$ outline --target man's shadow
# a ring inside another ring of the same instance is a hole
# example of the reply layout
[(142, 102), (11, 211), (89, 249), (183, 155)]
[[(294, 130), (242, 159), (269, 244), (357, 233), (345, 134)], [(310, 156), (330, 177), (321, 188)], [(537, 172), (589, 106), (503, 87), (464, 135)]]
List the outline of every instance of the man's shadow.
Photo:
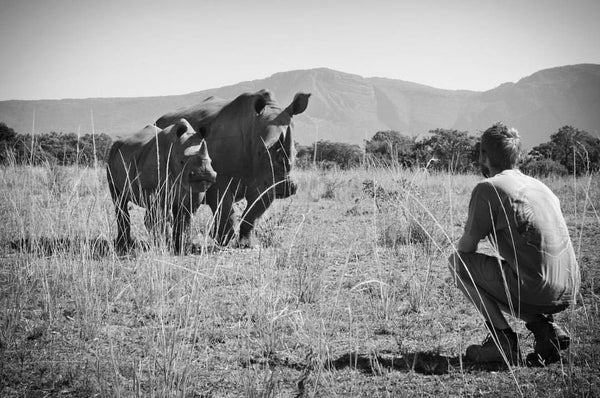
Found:
[(451, 357), (428, 352), (416, 352), (414, 353), (405, 353), (401, 355), (371, 355), (351, 353), (345, 354), (338, 358), (327, 363), (326, 367), (337, 370), (347, 368), (356, 369), (364, 373), (371, 374), (381, 374), (385, 372), (394, 371), (408, 372), (411, 371), (426, 375), (441, 375), (450, 373), (452, 371), (497, 371), (509, 368), (505, 363), (475, 363), (470, 361), (465, 357)]

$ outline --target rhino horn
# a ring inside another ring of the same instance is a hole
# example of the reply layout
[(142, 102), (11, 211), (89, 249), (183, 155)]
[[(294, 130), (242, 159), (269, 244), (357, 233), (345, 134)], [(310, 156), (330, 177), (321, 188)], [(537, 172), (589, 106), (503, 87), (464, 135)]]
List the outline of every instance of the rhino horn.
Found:
[(283, 147), (286, 153), (290, 156), (292, 152), (292, 143), (291, 130), (289, 127), (288, 129), (283, 142)]
[(275, 144), (279, 142), (280, 144), (284, 141), (283, 140), (282, 134), (279, 135), (274, 137), (272, 136), (268, 137), (265, 141), (265, 139), (261, 137), (261, 138), (264, 148), (268, 150), (274, 147)]
[(200, 158), (204, 160), (206, 159), (210, 160), (210, 157), (208, 153), (207, 145), (205, 140), (201, 140), (203, 141), (198, 145), (193, 145), (186, 148), (185, 147), (184, 154), (186, 156), (199, 156)]
[(205, 159), (209, 158), (208, 150), (207, 149), (207, 145), (205, 140), (202, 140), (199, 151), (199, 154), (201, 158)]

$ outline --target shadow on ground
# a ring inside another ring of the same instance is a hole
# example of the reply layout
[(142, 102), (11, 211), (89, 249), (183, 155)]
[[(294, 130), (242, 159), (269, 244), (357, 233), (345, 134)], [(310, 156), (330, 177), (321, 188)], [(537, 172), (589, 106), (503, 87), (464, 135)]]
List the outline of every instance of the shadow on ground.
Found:
[(40, 256), (50, 256), (67, 253), (78, 254), (82, 254), (95, 259), (105, 258), (114, 254), (114, 248), (113, 243), (101, 237), (93, 238), (53, 237), (39, 237), (35, 238), (22, 238), (9, 242), (9, 248), (15, 251), (34, 254)]
[[(32, 254), (43, 257), (48, 257), (66, 253), (73, 254), (81, 254), (87, 257), (98, 260), (115, 255), (122, 258), (134, 257), (139, 253), (151, 251), (152, 247), (150, 243), (142, 240), (136, 240), (131, 250), (125, 254), (116, 254), (114, 243), (102, 237), (90, 238), (66, 237), (39, 237), (35, 238), (23, 238), (15, 240), (9, 242), (9, 248), (13, 251)], [(218, 253), (224, 249), (216, 245), (202, 245), (190, 244), (185, 251), (185, 255), (197, 255)]]
[[(450, 357), (428, 352), (418, 352), (416, 353), (406, 353), (399, 355), (388, 354), (376, 355), (349, 353), (324, 363), (324, 368), (329, 370), (354, 369), (367, 374), (378, 375), (393, 371), (400, 372), (414, 372), (426, 375), (441, 375), (459, 371), (467, 372), (476, 371), (497, 371), (509, 369), (505, 363), (474, 363), (463, 357)], [(285, 358), (272, 357), (270, 358), (251, 359), (243, 364), (247, 366), (254, 364), (264, 365), (274, 368), (279, 366), (301, 371), (311, 370), (315, 363), (308, 363), (299, 362)]]
[(345, 368), (357, 369), (362, 372), (370, 374), (380, 374), (384, 372), (395, 371), (407, 372), (412, 371), (426, 375), (440, 375), (447, 374), (452, 371), (495, 371), (507, 369), (507, 365), (503, 363), (475, 363), (470, 361), (464, 357), (450, 357), (428, 352), (417, 352), (415, 353), (406, 353), (399, 356), (369, 355), (352, 353), (346, 354), (326, 364), (326, 367), (337, 370)]

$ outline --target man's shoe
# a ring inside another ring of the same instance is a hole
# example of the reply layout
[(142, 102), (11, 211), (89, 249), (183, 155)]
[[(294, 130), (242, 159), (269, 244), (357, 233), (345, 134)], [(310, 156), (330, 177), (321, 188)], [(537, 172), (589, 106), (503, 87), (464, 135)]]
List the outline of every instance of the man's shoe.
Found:
[(477, 363), (494, 362), (507, 362), (514, 365), (520, 363), (521, 355), (518, 343), (518, 338), (515, 332), (510, 329), (506, 330), (498, 330), (496, 329), (491, 331), (481, 345), (472, 345), (467, 348), (466, 353), (466, 357), (470, 360)]
[(543, 366), (560, 361), (560, 350), (564, 350), (568, 348), (570, 344), (570, 337), (568, 333), (557, 324), (553, 322), (553, 318), (549, 315), (544, 321), (526, 323), (526, 327), (533, 333), (535, 339), (534, 352), (527, 355), (527, 364), (531, 366)]

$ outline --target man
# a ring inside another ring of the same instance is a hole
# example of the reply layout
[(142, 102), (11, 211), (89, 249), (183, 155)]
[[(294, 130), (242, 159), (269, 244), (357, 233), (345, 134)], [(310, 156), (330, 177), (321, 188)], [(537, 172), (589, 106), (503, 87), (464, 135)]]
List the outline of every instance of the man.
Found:
[[(562, 311), (574, 303), (580, 280), (578, 267), (566, 224), (561, 211), (558, 198), (541, 182), (520, 172), (516, 167), (520, 152), (520, 138), (516, 130), (497, 123), (485, 131), (481, 138), (480, 162), (485, 179), (476, 185), (471, 195), (468, 218), (463, 234), (449, 259), (450, 269), (460, 290), (471, 300), (483, 316), (490, 334), (482, 344), (469, 346), (466, 352), (467, 358), (475, 362), (507, 362), (515, 364), (521, 359), (517, 336), (508, 323), (503, 313), (508, 313), (523, 320), (535, 337), (534, 352), (526, 356), (529, 365), (543, 365), (558, 361), (560, 357), (559, 351), (568, 348), (570, 341), (569, 335), (553, 321), (552, 314)], [(494, 248), (496, 256), (490, 256), (477, 252), (479, 241), (487, 237)]]

